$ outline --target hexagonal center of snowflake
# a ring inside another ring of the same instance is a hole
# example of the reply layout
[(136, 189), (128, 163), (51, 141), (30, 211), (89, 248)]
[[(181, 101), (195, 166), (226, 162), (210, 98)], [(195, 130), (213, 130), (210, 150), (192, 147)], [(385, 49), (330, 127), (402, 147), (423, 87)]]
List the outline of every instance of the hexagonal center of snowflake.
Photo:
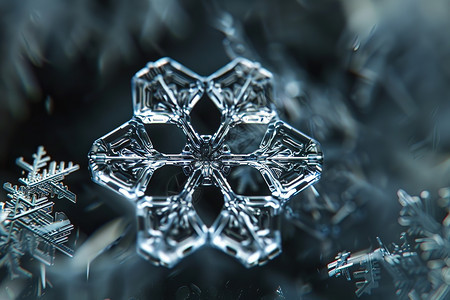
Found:
[(198, 159), (201, 161), (214, 161), (218, 154), (218, 152), (214, 150), (211, 144), (211, 136), (207, 135), (209, 136), (201, 136), (201, 139), (199, 152)]
[(212, 136), (208, 135), (201, 135), (198, 147), (191, 146), (189, 142), (184, 149), (184, 153), (194, 157), (194, 162), (189, 167), (185, 167), (185, 174), (189, 176), (196, 170), (200, 169), (202, 178), (201, 185), (211, 185), (214, 183), (213, 174), (214, 169), (220, 171), (224, 176), (228, 175), (230, 168), (222, 163), (222, 159), (223, 155), (230, 154), (230, 151), (228, 146), (224, 144), (220, 147), (212, 142)]

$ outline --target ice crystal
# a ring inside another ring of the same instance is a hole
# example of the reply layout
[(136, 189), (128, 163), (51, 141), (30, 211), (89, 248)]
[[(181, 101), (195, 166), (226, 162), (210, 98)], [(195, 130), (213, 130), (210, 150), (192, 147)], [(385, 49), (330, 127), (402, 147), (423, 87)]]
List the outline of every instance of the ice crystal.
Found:
[(440, 224), (429, 211), (427, 203), (430, 197), (428, 192), (421, 193), (421, 197), (412, 197), (405, 192), (400, 190), (398, 194), (400, 203), (403, 207), (400, 213), (399, 223), (404, 226), (408, 226), (408, 233), (417, 237), (416, 242), (420, 247), (422, 260), (426, 262), (428, 269), (428, 279), (431, 284), (431, 290), (427, 292), (426, 296), (430, 299), (446, 299), (450, 293), (450, 261), (449, 257), (450, 253), (450, 189), (440, 189), (440, 203), (446, 211), (447, 215)]
[[(138, 220), (138, 252), (155, 263), (170, 267), (195, 250), (205, 245), (210, 245), (236, 257), (240, 262), (247, 266), (262, 264), (279, 253), (281, 249), (281, 239), (276, 217), (290, 198), (318, 180), (321, 173), (322, 153), (318, 143), (279, 119), (273, 105), (271, 82), (272, 75), (258, 64), (239, 57), (207, 78), (200, 76), (168, 58), (163, 58), (154, 63), (150, 63), (133, 78), (134, 117), (128, 122), (95, 142), (89, 154), (91, 169), (94, 181), (110, 188), (136, 203)], [(180, 167), (188, 178), (179, 194), (168, 196), (150, 196), (145, 192), (155, 170), (167, 165)], [(231, 169), (240, 166), (251, 167), (259, 171), (271, 192), (271, 196), (247, 196), (233, 190), (227, 179)], [(147, 131), (147, 126), (158, 123), (174, 124), (183, 131), (187, 142), (180, 154), (164, 154), (155, 149)], [(193, 194), (199, 187), (213, 185), (220, 189), (225, 203), (212, 226), (207, 226), (197, 213), (193, 204)], [(229, 133), (235, 126), (257, 124), (268, 126), (256, 151), (248, 153), (234, 153), (229, 144)], [(191, 124), (191, 112), (198, 101), (211, 101), (221, 112), (221, 124), (213, 135), (200, 135)]]
[[(450, 281), (449, 277), (450, 263), (449, 257), (450, 251), (450, 240), (449, 203), (450, 193), (448, 189), (442, 189), (440, 201), (447, 211), (447, 216), (441, 224), (434, 218), (427, 207), (426, 203), (429, 198), (429, 192), (423, 192), (420, 197), (412, 197), (402, 190), (398, 191), (399, 202), (403, 206), (400, 213), (399, 224), (409, 227), (407, 232), (402, 234), (403, 245), (393, 244), (392, 253), (378, 238), (379, 248), (369, 253), (361, 253), (353, 255), (348, 252), (339, 253), (334, 262), (328, 264), (329, 276), (336, 276), (344, 275), (349, 281), (351, 277), (349, 269), (359, 265), (363, 268), (353, 273), (354, 277), (358, 281), (356, 294), (360, 296), (365, 293), (370, 294), (372, 289), (378, 286), (378, 281), (380, 277), (380, 266), (387, 270), (393, 279), (397, 292), (397, 296), (401, 299), (447, 299), (449, 293)], [(418, 247), (411, 247), (407, 240), (407, 236), (415, 237), (415, 243)]]
[[(8, 200), (2, 204), (0, 218), (0, 252), (2, 256), (0, 260), (0, 265), (8, 267), (11, 278), (22, 276), (31, 276), (30, 272), (21, 267), (20, 260), (23, 255), (28, 254), (46, 265), (53, 265), (56, 249), (69, 256), (73, 256), (73, 250), (65, 245), (73, 226), (63, 212), (52, 213), (54, 203), (49, 198), (67, 199), (72, 202), (76, 202), (76, 195), (65, 186), (62, 181), (65, 176), (79, 169), (79, 166), (69, 162), (66, 167), (64, 161), (58, 164), (54, 161), (50, 162), (50, 158), (41, 145), (33, 156), (34, 160), (32, 164), (27, 163), (22, 157), (17, 159), (16, 164), (27, 173), (26, 177), (18, 179), (21, 185), (13, 185), (6, 182), (3, 187), (8, 193)], [(42, 283), (45, 287), (45, 279)]]

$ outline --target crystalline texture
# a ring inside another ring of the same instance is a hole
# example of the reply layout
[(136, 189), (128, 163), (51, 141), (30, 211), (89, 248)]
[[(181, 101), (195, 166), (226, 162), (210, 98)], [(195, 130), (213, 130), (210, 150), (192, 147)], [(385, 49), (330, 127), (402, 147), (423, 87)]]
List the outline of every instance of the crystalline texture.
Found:
[[(237, 59), (208, 77), (199, 76), (171, 59), (162, 58), (138, 72), (133, 79), (133, 95), (134, 117), (128, 122), (95, 142), (89, 154), (90, 165), (94, 181), (110, 188), (136, 203), (138, 223), (138, 252), (155, 263), (170, 267), (200, 247), (210, 245), (234, 256), (247, 267), (262, 264), (279, 253), (281, 240), (276, 217), (290, 197), (317, 181), (321, 175), (322, 154), (319, 144), (314, 140), (279, 120), (274, 107), (272, 95), (271, 73), (264, 69), (259, 64), (243, 59)], [(231, 167), (250, 166), (259, 171), (269, 188), (272, 196), (243, 196), (234, 192), (227, 180)], [(147, 196), (145, 192), (155, 170), (164, 166), (180, 166), (188, 179), (178, 195), (163, 197)], [(183, 131), (187, 142), (182, 152), (178, 154), (164, 154), (155, 149), (145, 129), (146, 124), (175, 124)], [(233, 153), (225, 141), (230, 129), (240, 124), (266, 124), (268, 128), (257, 150), (247, 154)], [(218, 217), (210, 227), (206, 226), (195, 210), (192, 202), (193, 194), (202, 185), (214, 185), (222, 190), (224, 205)], [(221, 113), (221, 125), (213, 135), (199, 135), (191, 124), (190, 113), (199, 101), (212, 101)]]
[[(48, 199), (56, 197), (60, 199), (64, 198), (76, 203), (76, 195), (70, 191), (62, 182), (65, 176), (79, 169), (79, 166), (69, 162), (66, 167), (64, 161), (59, 164), (53, 161), (49, 163), (50, 157), (46, 155), (45, 149), (41, 146), (33, 156), (33, 164), (26, 163), (22, 158), (17, 159), (16, 164), (29, 174), (24, 178), (18, 179), (22, 186), (13, 186), (9, 183), (5, 183), (3, 187), (8, 193), (8, 200), (2, 204), (0, 223), (0, 251), (2, 255), (0, 265), (6, 265), (12, 278), (23, 275), (27, 276), (31, 274), (20, 266), (20, 258), (26, 253), (47, 265), (52, 265), (56, 249), (69, 256), (73, 256), (73, 250), (65, 245), (73, 226), (63, 212), (52, 213), (53, 203)], [(45, 287), (45, 278), (42, 283)]]

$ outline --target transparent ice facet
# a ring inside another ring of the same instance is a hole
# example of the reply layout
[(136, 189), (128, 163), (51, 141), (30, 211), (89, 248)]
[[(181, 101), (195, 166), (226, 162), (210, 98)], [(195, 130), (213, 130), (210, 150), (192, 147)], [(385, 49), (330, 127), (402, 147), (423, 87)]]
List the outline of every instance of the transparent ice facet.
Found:
[[(137, 247), (140, 254), (155, 263), (170, 267), (195, 250), (205, 245), (209, 245), (236, 257), (245, 267), (261, 264), (280, 253), (281, 241), (277, 215), (289, 198), (315, 182), (320, 178), (323, 157), (319, 144), (314, 140), (279, 120), (274, 106), (272, 94), (272, 75), (258, 64), (239, 57), (208, 77), (201, 77), (167, 57), (147, 65), (133, 77), (133, 95), (134, 115), (131, 120), (95, 142), (89, 154), (91, 172), (94, 181), (110, 188), (136, 203), (138, 223), (138, 236)], [(164, 166), (179, 166), (188, 178), (179, 194), (163, 197), (146, 195), (147, 188), (154, 171)], [(243, 196), (232, 189), (227, 178), (232, 168), (242, 166), (251, 167), (259, 171), (271, 192), (271, 196)], [(186, 138), (186, 145), (180, 153), (166, 154), (155, 150), (145, 126), (158, 123), (173, 124), (182, 130)], [(194, 192), (200, 187), (214, 185), (220, 189), (224, 200), (222, 210), (211, 226), (206, 226), (197, 213), (192, 202)], [(256, 150), (249, 153), (233, 153), (226, 141), (230, 131), (235, 125), (260, 124), (267, 125), (267, 129)], [(191, 112), (198, 101), (211, 101), (221, 113), (221, 124), (213, 135), (201, 135), (192, 127)]]

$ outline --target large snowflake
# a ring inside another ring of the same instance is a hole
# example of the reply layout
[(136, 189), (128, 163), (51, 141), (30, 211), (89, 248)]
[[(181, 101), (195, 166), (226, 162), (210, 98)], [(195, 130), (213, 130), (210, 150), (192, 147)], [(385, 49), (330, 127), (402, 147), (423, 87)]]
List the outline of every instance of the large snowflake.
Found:
[[(235, 60), (208, 77), (199, 76), (171, 59), (163, 58), (147, 66), (136, 74), (133, 80), (134, 117), (123, 125), (95, 142), (89, 154), (93, 180), (116, 191), (137, 204), (138, 224), (138, 252), (156, 264), (170, 267), (192, 252), (205, 245), (211, 245), (235, 257), (246, 266), (262, 264), (279, 253), (281, 240), (276, 217), (290, 197), (317, 181), (320, 177), (323, 158), (319, 143), (278, 119), (274, 106), (272, 92), (272, 75), (258, 64), (241, 58)], [(159, 197), (147, 195), (147, 187), (154, 172), (164, 166), (179, 166), (188, 178), (179, 194)], [(232, 188), (227, 177), (231, 169), (240, 166), (251, 167), (260, 172), (270, 191), (271, 196), (247, 196), (239, 194)], [(156, 150), (147, 131), (149, 124), (174, 124), (181, 129), (186, 137), (186, 144), (180, 154), (165, 154)], [(198, 187), (212, 185), (220, 189), (224, 199), (224, 204), (221, 211), (210, 227), (197, 214), (193, 204), (193, 196)], [(191, 124), (191, 112), (198, 101), (212, 101), (221, 113), (221, 124), (213, 135), (200, 135)], [(266, 125), (265, 133), (256, 150), (249, 153), (234, 153), (229, 131), (238, 126), (253, 124)]]

